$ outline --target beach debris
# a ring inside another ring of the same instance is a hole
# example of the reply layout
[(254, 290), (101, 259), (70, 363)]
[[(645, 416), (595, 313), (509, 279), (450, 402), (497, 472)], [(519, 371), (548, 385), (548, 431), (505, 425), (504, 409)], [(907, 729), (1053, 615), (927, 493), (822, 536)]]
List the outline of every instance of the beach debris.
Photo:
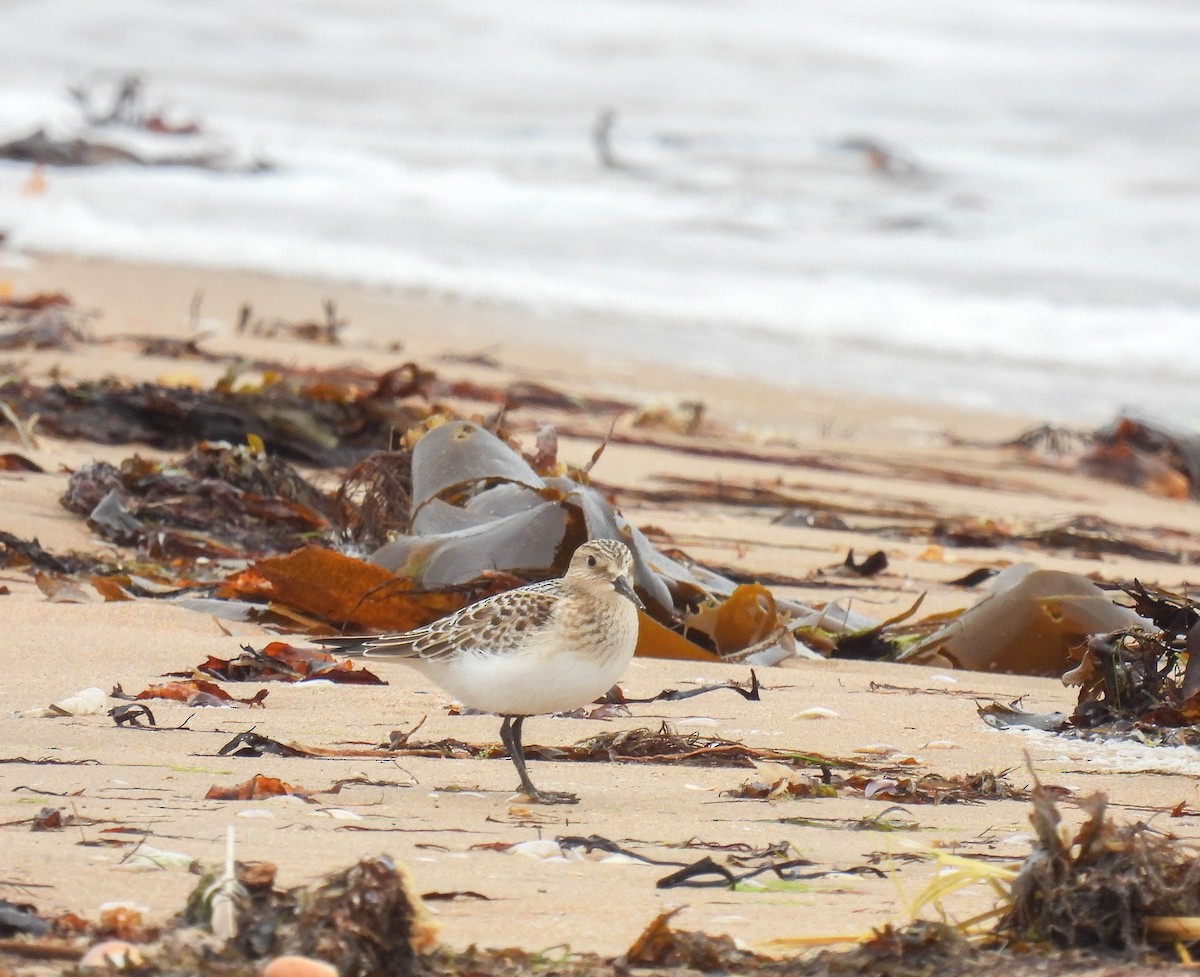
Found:
[(70, 716), (80, 716), (95, 715), (104, 712), (107, 706), (107, 697), (101, 688), (89, 687), (62, 699), (46, 707), (27, 710), (19, 715), (28, 718), (60, 718)]
[(1076, 705), (1070, 716), (1058, 712), (1037, 714), (997, 702), (979, 704), (981, 719), (995, 728), (1026, 727), (1086, 738), (1106, 737), (1131, 738), (1150, 743), (1194, 743), (1200, 741), (1200, 693), (1194, 662), (1200, 637), (1196, 603), (1185, 597), (1151, 590), (1136, 581), (1123, 589), (1135, 599), (1138, 609), (1154, 617), (1156, 627), (1129, 628), (1088, 637), (1077, 652), (1077, 665), (1062, 676), (1063, 683), (1080, 687)]
[(1076, 470), (1086, 475), (1136, 487), (1150, 494), (1177, 499), (1200, 498), (1200, 435), (1175, 429), (1158, 422), (1126, 415), (1118, 415), (1111, 423), (1089, 433), (1045, 426), (1025, 431), (1003, 445), (1018, 451), (1026, 462), (1065, 470)]
[(1200, 863), (1195, 846), (1154, 830), (1145, 824), (1115, 825), (1107, 816), (1107, 797), (1099, 792), (1077, 802), (1087, 817), (1072, 837), (1065, 830), (1054, 798), (1035, 783), (1031, 818), (1037, 842), (1012, 882), (1008, 910), (996, 926), (997, 936), (1025, 941), (1044, 941), (1060, 947), (1102, 948), (1125, 953), (1143, 951), (1150, 945), (1195, 944), (1200, 937)]
[[(376, 974), (417, 974), (417, 957), (435, 949), (439, 927), (427, 911), (406, 867), (385, 855), (367, 856), (350, 868), (330, 873), (314, 884), (286, 891), (275, 888), (275, 866), (270, 863), (237, 863), (236, 880), (245, 894), (236, 895), (237, 934), (225, 944), (225, 952), (252, 960), (300, 956), (328, 962), (343, 977), (365, 977)], [(216, 872), (204, 875), (192, 893), (182, 920), (191, 925), (211, 926), (211, 906), (207, 896), (218, 877)]]
[[(758, 583), (740, 583), (655, 547), (588, 482), (593, 461), (576, 470), (559, 462), (553, 428), (541, 425), (533, 452), (525, 458), (500, 435), (410, 400), (432, 381), (414, 363), (365, 380), (327, 374), (268, 378), (252, 391), (227, 385), (209, 393), (117, 384), (48, 388), (35, 404), (53, 416), (53, 433), (68, 436), (85, 429), (102, 442), (142, 440), (161, 448), (217, 434), (242, 433), (246, 444), (201, 440), (180, 462), (151, 462), (134, 455), (118, 466), (95, 462), (74, 472), (61, 502), (105, 538), (159, 561), (223, 560), (268, 555), (226, 582), (217, 593), (232, 614), (289, 616), (291, 627), (375, 632), (415, 628), (490, 593), (563, 572), (565, 559), (584, 538), (624, 538), (635, 552), (637, 585), (662, 628), (643, 627), (640, 654), (770, 664), (797, 652), (788, 622), (812, 609), (777, 597)], [(354, 459), (356, 444), (372, 429), (383, 442), (385, 431), (403, 430), (402, 451), (382, 453), (354, 470), (336, 493), (322, 492), (288, 466), (282, 455), (319, 463)], [(35, 387), (12, 379), (0, 391), (30, 409)], [(370, 564), (335, 553), (331, 546), (377, 544)], [(106, 600), (123, 599), (131, 593), (121, 580), (97, 582)], [(317, 537), (325, 546), (302, 545)]]
[[(564, 759), (586, 762), (602, 762), (618, 760), (625, 762), (665, 762), (706, 766), (750, 767), (760, 760), (796, 758), (799, 762), (819, 766), (839, 766), (841, 762), (812, 753), (799, 758), (787, 751), (750, 748), (739, 742), (696, 732), (679, 735), (669, 723), (663, 722), (659, 729), (638, 728), (605, 733), (585, 739), (562, 751), (562, 756), (554, 755), (559, 751), (548, 751), (547, 758)], [(527, 747), (525, 752), (536, 756), (539, 749)]]
[(36, 937), (45, 935), (51, 931), (51, 924), (38, 913), (36, 907), (23, 903), (16, 903), (0, 898), (0, 937), (8, 938), (22, 934)]
[(635, 429), (664, 432), (692, 437), (701, 435), (710, 436), (718, 432), (706, 418), (707, 406), (702, 400), (685, 398), (673, 400), (656, 399), (639, 405), (627, 423)]
[[(636, 405), (630, 401), (608, 397), (570, 393), (541, 382), (517, 379), (505, 386), (485, 385), (468, 379), (444, 380), (431, 371), (423, 371), (424, 381), (423, 390), (428, 397), (449, 398), (493, 404), (503, 407), (506, 413), (527, 408), (534, 408), (599, 417), (622, 413), (633, 409)], [(593, 429), (585, 437), (591, 439), (596, 436)]]
[(808, 707), (788, 717), (793, 720), (824, 720), (841, 719), (841, 714), (834, 710), (826, 707), (815, 706)]
[(237, 935), (239, 905), (248, 897), (248, 889), (239, 881), (235, 859), (236, 834), (234, 826), (227, 825), (225, 861), (222, 873), (204, 891), (201, 898), (208, 910), (210, 927), (215, 937), (226, 944)]
[(383, 567), (310, 544), (285, 556), (262, 559), (227, 580), (216, 589), (216, 596), (228, 600), (247, 600), (277, 608), (288, 607), (306, 616), (301, 626), (306, 629), (326, 622), (341, 630), (372, 632), (412, 630), (463, 607), (474, 587), (448, 587), (430, 590), (413, 581), (398, 577)]
[[(729, 888), (735, 891), (787, 890), (806, 891), (810, 881), (834, 875), (870, 875), (885, 878), (885, 873), (872, 865), (805, 871), (800, 869), (810, 869), (816, 864), (807, 858), (797, 857), (781, 859), (771, 852), (758, 865), (745, 871), (737, 872), (707, 855), (659, 879), (656, 883), (657, 889), (694, 888)], [(745, 865), (747, 860), (730, 857), (731, 865)], [(775, 876), (765, 880), (763, 876)]]
[(818, 649), (827, 648), (834, 657), (867, 660), (892, 660), (902, 651), (901, 638), (929, 632), (935, 628), (940, 618), (927, 619), (908, 624), (924, 602), (925, 594), (920, 594), (906, 609), (881, 622), (866, 622), (846, 614), (839, 622), (838, 605), (834, 604), (800, 621), (795, 631), (796, 637), (807, 645)]
[(323, 467), (353, 463), (389, 443), (393, 431), (404, 431), (432, 413), (432, 407), (409, 396), (416, 392), (405, 379), (404, 367), (383, 373), (285, 370), (265, 373), (239, 384), (234, 373), (220, 380), (212, 391), (150, 383), (129, 383), (109, 379), (43, 386), (13, 375), (0, 380), (0, 395), (19, 416), (40, 415), (43, 430), (60, 437), (110, 444), (140, 443), (166, 450), (191, 450), (199, 441), (243, 442), (253, 434), (272, 455)]
[[(1079, 728), (1101, 730), (1108, 726), (1132, 722), (1143, 730), (1200, 727), (1200, 693), (1196, 692), (1193, 656), (1197, 653), (1194, 624), (1178, 641), (1167, 631), (1155, 633), (1129, 629), (1089, 638), (1078, 666), (1064, 677), (1064, 682), (1080, 686), (1079, 700), (1070, 721)], [(1181, 662), (1186, 653), (1187, 667)]]
[(837, 150), (859, 156), (870, 172), (885, 177), (910, 179), (922, 176), (929, 176), (929, 171), (908, 152), (887, 144), (878, 138), (867, 135), (855, 135), (842, 138), (834, 145)]
[[(1195, 538), (1185, 534), (1173, 534), (1180, 538), (1181, 544), (1177, 549), (1165, 549), (1161, 541), (1141, 530), (1131, 529), (1094, 515), (1084, 514), (1061, 521), (1031, 524), (970, 516), (939, 520), (933, 527), (928, 538), (948, 546), (979, 548), (993, 548), (1010, 545), (1050, 550), (1065, 550), (1083, 558), (1092, 558), (1104, 554), (1120, 555), (1161, 562), (1194, 562), (1200, 558)], [(891, 533), (901, 538), (926, 535), (924, 531), (896, 530)]]
[(33, 575), (36, 585), (50, 603), (89, 603), (92, 599), (81, 587), (68, 578), (48, 573), (38, 570)]
[(744, 687), (733, 681), (705, 685), (692, 689), (665, 689), (652, 696), (635, 698), (627, 696), (618, 685), (600, 701), (624, 704), (646, 704), (661, 701), (678, 701), (713, 692), (727, 689), (736, 693), (748, 701), (760, 701), (760, 685), (755, 671), (751, 668), (748, 684)]
[(427, 902), (448, 902), (461, 900), (484, 901), (492, 901), (491, 897), (474, 890), (450, 890), (448, 891), (428, 891), (421, 893), (422, 901)]
[(379, 973), (413, 973), (417, 954), (433, 950), (439, 928), (424, 906), (407, 868), (384, 854), (365, 858), (352, 868), (326, 876), (320, 884), (309, 889), (296, 919), (296, 940), (302, 953), (335, 962), (342, 977), (363, 977)]
[(92, 72), (67, 86), (67, 93), (87, 124), (94, 127), (117, 126), (157, 133), (186, 136), (199, 134), (200, 128), (196, 122), (167, 122), (165, 108), (148, 108), (145, 97), (145, 82), (142, 76), (133, 72)]
[(257, 800), (278, 796), (294, 796), (313, 804), (311, 792), (291, 785), (277, 778), (256, 774), (255, 776), (239, 784), (228, 787), (212, 786), (205, 795), (205, 799), (214, 800), (234, 800), (238, 801)]
[(1063, 712), (1034, 713), (1021, 709), (1015, 703), (1007, 704), (994, 701), (980, 704), (977, 709), (980, 716), (986, 724), (996, 729), (1015, 728), (1036, 729), (1049, 732), (1061, 732), (1071, 728), (1070, 718)]
[(125, 163), (142, 166), (184, 166), (224, 172), (257, 173), (273, 168), (262, 159), (248, 159), (206, 137), (197, 121), (173, 119), (164, 107), (152, 108), (146, 103), (144, 79), (132, 72), (96, 72), (68, 86), (67, 92), (78, 113), (77, 118), (56, 123), (52, 131), (42, 126), (28, 134), (0, 144), (0, 158), (46, 166), (75, 167)]
[(100, 971), (108, 973), (128, 971), (145, 964), (146, 960), (137, 946), (125, 940), (110, 939), (94, 944), (83, 954), (78, 963), (78, 969)]
[(874, 551), (860, 562), (855, 560), (854, 550), (850, 548), (843, 563), (836, 572), (840, 572), (846, 575), (866, 578), (875, 576), (888, 568), (888, 561), (886, 553), (881, 550)]
[(253, 310), (249, 303), (244, 303), (240, 306), (235, 331), (239, 335), (248, 335), (256, 338), (273, 339), (281, 337), (327, 345), (340, 345), (342, 332), (348, 325), (347, 321), (338, 315), (335, 300), (326, 298), (322, 305), (323, 319), (292, 322), (280, 319), (266, 319), (254, 316)]
[[(244, 932), (243, 917), (247, 908), (269, 899), (275, 894), (274, 885), (278, 869), (274, 863), (257, 861), (239, 862), (233, 857), (236, 838), (234, 825), (229, 824), (226, 831), (225, 859), (219, 870), (214, 868), (200, 873), (200, 880), (188, 896), (186, 905), (179, 919), (182, 924), (209, 929), (220, 940), (227, 945)], [(254, 956), (263, 956), (269, 950), (263, 949)]]
[(948, 581), (947, 585), (967, 588), (973, 588), (997, 575), (1001, 570), (991, 567), (979, 567), (958, 578)]
[(339, 977), (339, 971), (333, 966), (323, 961), (309, 957), (294, 955), (286, 955), (272, 958), (263, 968), (261, 973), (262, 977)]
[(204, 707), (227, 707), (241, 705), (253, 708), (264, 708), (269, 690), (261, 689), (252, 698), (236, 698), (212, 682), (201, 679), (190, 679), (151, 686), (136, 695), (137, 700), (161, 699), (179, 702), (195, 708)]
[(194, 670), (221, 680), (234, 682), (265, 681), (298, 682), (319, 679), (341, 684), (388, 684), (371, 672), (350, 660), (338, 660), (328, 653), (308, 648), (302, 648), (280, 641), (273, 641), (259, 649), (243, 644), (241, 654), (234, 659), (224, 659), (210, 655), (206, 661), (196, 666)]
[[(607, 732), (566, 746), (525, 745), (528, 758), (560, 762), (659, 763), (714, 767), (752, 768), (763, 762), (776, 762), (798, 772), (802, 767), (817, 768), (828, 781), (835, 769), (870, 771), (880, 775), (903, 772), (903, 766), (893, 764), (878, 768), (860, 759), (831, 757), (807, 750), (747, 746), (737, 741), (695, 732), (680, 735), (665, 721), (656, 731), (645, 727)], [(241, 757), (283, 756), (288, 757), (386, 758), (409, 756), (451, 759), (505, 759), (506, 753), (495, 743), (474, 744), (453, 737), (427, 742), (413, 737), (418, 727), (394, 732), (389, 742), (373, 748), (356, 744), (328, 747), (315, 747), (295, 742), (283, 743), (250, 730), (237, 734), (219, 750), (217, 754)]]
[(817, 776), (780, 762), (756, 763), (757, 778), (721, 795), (738, 799), (765, 800), (854, 796), (900, 804), (935, 805), (1021, 799), (1028, 797), (1027, 792), (1013, 786), (1007, 778), (1008, 771), (985, 771), (973, 774), (949, 776), (931, 772), (920, 775), (901, 775), (896, 767), (887, 772), (851, 772), (843, 775), (833, 774), (829, 767)]
[(149, 911), (148, 907), (139, 905), (129, 901), (119, 900), (102, 903), (99, 908), (99, 922), (96, 928), (97, 934), (131, 942), (142, 943), (152, 939), (157, 933), (157, 928), (149, 925), (144, 920)]
[(159, 728), (151, 709), (143, 703), (131, 703), (111, 708), (108, 713), (118, 727), (127, 724), (131, 727), (143, 728), (142, 722), (144, 718), (148, 724), (147, 728)]
[(59, 830), (64, 826), (64, 816), (61, 808), (43, 807), (32, 820), (31, 830), (37, 832)]
[[(635, 554), (635, 584), (653, 617), (668, 626), (683, 627), (722, 645), (712, 650), (723, 656), (762, 643), (764, 652), (787, 638), (782, 613), (808, 612), (809, 608), (778, 601), (762, 587), (742, 591), (730, 580), (659, 551), (589, 483), (589, 472), (600, 452), (582, 470), (544, 476), (497, 435), (470, 421), (447, 421), (421, 434), (413, 448), (410, 531), (377, 550), (371, 560), (424, 588), (459, 586), (493, 571), (515, 572), (541, 567), (538, 577), (565, 572), (565, 561), (584, 539), (621, 538)], [(638, 653), (648, 653), (656, 631), (643, 632)], [(707, 616), (695, 610), (706, 606), (716, 613)]]
[[(563, 572), (564, 562), (579, 541), (588, 538), (623, 538), (635, 552), (635, 580), (658, 622), (643, 618), (638, 654), (770, 664), (796, 652), (788, 624), (792, 614), (811, 613), (806, 606), (779, 600), (759, 584), (738, 584), (707, 569), (659, 551), (587, 482), (587, 468), (545, 477), (502, 438), (474, 423), (437, 419), (429, 430), (409, 431), (404, 440), (416, 440), (408, 465), (389, 460), (357, 468), (348, 476), (354, 487), (338, 491), (333, 521), (355, 539), (379, 538), (378, 531), (361, 531), (378, 512), (406, 529), (374, 552), (369, 563), (314, 545), (257, 561), (217, 589), (218, 598), (269, 605), (275, 613), (290, 609), (305, 629), (323, 621), (340, 631), (376, 632), (417, 628), (482, 597)], [(533, 458), (551, 464), (544, 430)], [(407, 499), (409, 512), (402, 515), (393, 499)], [(384, 505), (380, 485), (393, 500)]]
[(122, 868), (137, 870), (160, 870), (181, 869), (195, 873), (199, 866), (198, 860), (186, 853), (158, 848), (147, 844), (143, 841), (124, 857), (119, 864)]
[(300, 548), (312, 534), (328, 528), (334, 502), (286, 463), (250, 445), (235, 446), (222, 442), (202, 442), (176, 464), (153, 462), (134, 455), (116, 467), (106, 462), (93, 462), (74, 471), (60, 500), (63, 507), (87, 518), (90, 527), (103, 537), (120, 545), (136, 547), (151, 557), (166, 558), (185, 556), (229, 557), (284, 552)]
[(217, 755), (222, 756), (228, 755), (241, 758), (271, 756), (296, 757), (310, 757), (320, 755), (304, 748), (287, 745), (251, 730), (247, 730), (238, 734), (217, 751)]
[(661, 658), (710, 662), (720, 661), (720, 657), (716, 652), (703, 647), (654, 619), (644, 612), (639, 612), (639, 624), (638, 643), (634, 654), (639, 657)]
[[(204, 441), (177, 462), (151, 462), (135, 454), (115, 467), (106, 462), (91, 462), (73, 472), (60, 502), (68, 511), (88, 517), (89, 524), (97, 533), (119, 545), (134, 546), (148, 558), (167, 559), (251, 557), (293, 552), (315, 538), (325, 538), (331, 544), (345, 539), (377, 512), (375, 496), (355, 500), (348, 492), (323, 492), (284, 460), (267, 454), (254, 438), (241, 445)], [(92, 582), (109, 600), (118, 597), (119, 591), (92, 576)], [(115, 581), (128, 590), (127, 574)]]
[(469, 850), (487, 850), (519, 855), (539, 861), (562, 862), (589, 860), (603, 862), (641, 863), (659, 865), (677, 865), (682, 863), (655, 859), (636, 853), (610, 840), (597, 835), (585, 836), (561, 836), (554, 839), (540, 838), (510, 844), (501, 842), (493, 843), (489, 842), (472, 845)]
[(676, 908), (663, 912), (652, 921), (633, 943), (618, 963), (619, 968), (645, 967), (662, 968), (682, 968), (708, 973), (738, 973), (754, 965), (763, 963), (765, 958), (740, 947), (729, 936), (710, 936), (703, 933), (673, 930), (668, 923), (681, 909)]
[(121, 145), (121, 140), (100, 138), (89, 133), (73, 135), (58, 135), (41, 126), (28, 133), (0, 143), (0, 159), (34, 164), (45, 167), (84, 167), (117, 164), (144, 166), (196, 168), (226, 173), (261, 173), (273, 168), (271, 164), (261, 159), (241, 160), (228, 150), (215, 146), (200, 148), (190, 152), (169, 151), (165, 147), (154, 153), (131, 148), (133, 144)]
[(757, 652), (780, 644), (788, 651), (795, 651), (787, 623), (790, 618), (781, 619), (781, 610), (771, 592), (760, 583), (738, 584), (719, 602), (710, 599), (684, 618), (683, 625), (685, 635), (694, 640), (697, 635), (702, 636), (714, 649), (721, 659), (744, 658), (748, 649)]
[(68, 350), (94, 341), (88, 325), (96, 313), (78, 309), (65, 294), (57, 292), (35, 294), (24, 298), (0, 297), (0, 350)]
[(2, 452), (0, 456), (0, 471), (13, 473), (18, 472), (44, 473), (45, 469), (24, 455), (14, 452)]
[(1129, 607), (1118, 604), (1086, 577), (1063, 571), (1039, 570), (1029, 563), (1006, 568), (995, 580), (987, 597), (897, 656), (898, 661), (929, 664), (941, 663), (972, 670), (1060, 676), (1078, 663), (1083, 644), (1090, 635), (1128, 628), (1148, 628), (1152, 624)]
[(340, 538), (363, 552), (379, 550), (393, 536), (407, 532), (411, 505), (411, 451), (376, 451), (357, 463), (344, 475), (335, 493), (338, 514), (337, 525)]
[(78, 557), (57, 557), (45, 550), (36, 539), (26, 540), (0, 529), (0, 566), (9, 567), (29, 567), (39, 570), (62, 574), (73, 574), (91, 565), (95, 562)]
[[(796, 977), (837, 977), (841, 975), (876, 974), (892, 977), (923, 977), (960, 975), (984, 970), (984, 964), (995, 964), (997, 974), (1003, 973), (1011, 958), (977, 947), (952, 924), (942, 921), (919, 920), (903, 925), (886, 924), (869, 933), (836, 935), (813, 938), (781, 938), (770, 941), (766, 946), (772, 951), (810, 951), (814, 945), (834, 943), (855, 944), (847, 950), (824, 950), (806, 959)], [(1031, 967), (1046, 966), (1041, 959)]]

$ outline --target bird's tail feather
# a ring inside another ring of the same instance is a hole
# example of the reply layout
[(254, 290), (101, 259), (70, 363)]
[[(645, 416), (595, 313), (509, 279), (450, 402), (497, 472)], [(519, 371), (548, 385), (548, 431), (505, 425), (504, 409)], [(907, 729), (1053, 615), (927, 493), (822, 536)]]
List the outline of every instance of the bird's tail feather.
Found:
[(312, 638), (313, 643), (345, 655), (360, 656), (366, 653), (370, 642), (379, 637), (372, 635), (343, 635), (317, 638)]

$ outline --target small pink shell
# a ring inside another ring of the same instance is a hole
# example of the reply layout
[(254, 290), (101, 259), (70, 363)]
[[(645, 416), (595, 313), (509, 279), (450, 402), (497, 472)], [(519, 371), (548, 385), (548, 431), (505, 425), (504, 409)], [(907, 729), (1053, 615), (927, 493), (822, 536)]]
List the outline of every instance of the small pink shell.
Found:
[(262, 977), (338, 977), (338, 972), (336, 968), (326, 962), (301, 956), (280, 956), (269, 961), (262, 972)]

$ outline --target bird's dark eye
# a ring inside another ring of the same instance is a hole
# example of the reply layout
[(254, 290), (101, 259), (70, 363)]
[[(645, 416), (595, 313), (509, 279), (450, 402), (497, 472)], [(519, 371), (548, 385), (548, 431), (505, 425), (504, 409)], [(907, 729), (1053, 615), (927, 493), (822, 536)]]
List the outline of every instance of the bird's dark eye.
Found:
[(595, 556), (588, 556), (587, 561), (588, 566), (594, 568), (597, 564), (597, 560)]

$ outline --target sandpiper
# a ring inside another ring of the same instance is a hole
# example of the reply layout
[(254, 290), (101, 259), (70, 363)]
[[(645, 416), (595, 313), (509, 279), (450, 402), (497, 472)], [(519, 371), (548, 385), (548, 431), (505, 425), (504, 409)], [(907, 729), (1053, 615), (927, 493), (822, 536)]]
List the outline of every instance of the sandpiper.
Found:
[(629, 549), (619, 541), (607, 539), (586, 542), (575, 551), (565, 576), (500, 593), (414, 631), (373, 636), (318, 639), (322, 643), (356, 656), (399, 660), (412, 665), (465, 706), (503, 716), (500, 736), (518, 771), (521, 791), (535, 803), (556, 804), (578, 803), (576, 794), (539, 791), (528, 776), (522, 742), (522, 727), (525, 717), (583, 707), (604, 693), (618, 680), (634, 654), (638, 631), (637, 609), (643, 606), (632, 587), (633, 560)]

